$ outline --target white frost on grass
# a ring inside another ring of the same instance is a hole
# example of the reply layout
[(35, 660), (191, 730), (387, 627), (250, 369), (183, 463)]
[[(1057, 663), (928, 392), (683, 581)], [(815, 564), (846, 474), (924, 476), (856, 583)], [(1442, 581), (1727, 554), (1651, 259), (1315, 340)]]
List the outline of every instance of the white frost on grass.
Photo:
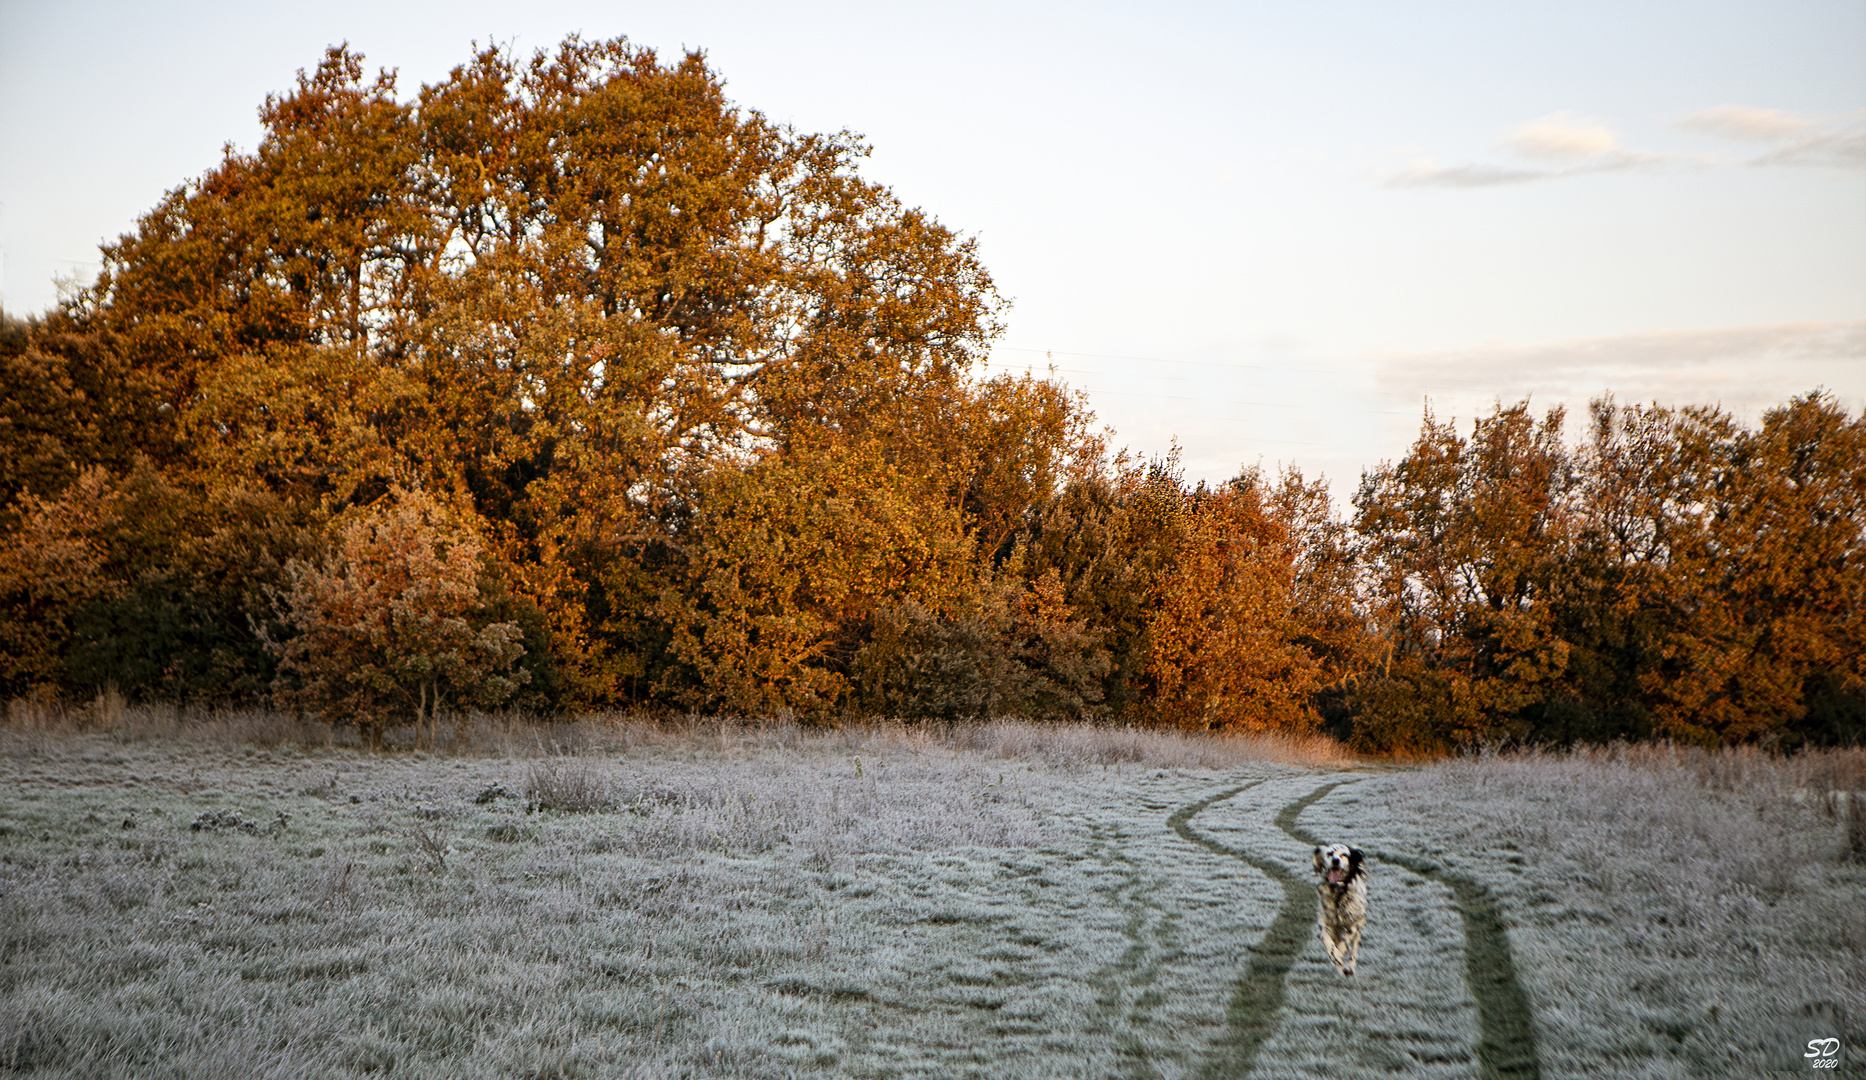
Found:
[[(0, 761), (0, 988), (0, 1065), (42, 1076), (194, 1076), (237, 1045), (252, 1076), (274, 1067), (295, 1075), (518, 1076), (997, 1076), (1112, 1075), (1151, 1059), (1160, 1075), (1188, 1075), (1221, 1027), (1230, 983), (1265, 915), (1233, 863), (1165, 837), (1164, 816), (1217, 778), (1181, 765), (1290, 771), (1257, 761), (1267, 744), (1006, 726), (930, 734), (891, 728), (829, 733), (583, 727), (527, 758), (397, 755), (47, 735), (11, 738)], [(571, 790), (603, 812), (561, 813), (526, 805)], [(239, 810), (207, 820), (286, 822), (274, 830), (189, 826), (213, 810)]]
[[(1357, 837), (1363, 846), (1424, 856), (1482, 881), (1498, 899), (1509, 928), (1515, 966), (1535, 1011), (1543, 1075), (1551, 1078), (1756, 1076), (1778, 1066), (1800, 1070), (1802, 1042), (1793, 1035), (1805, 1008), (1831, 1002), (1847, 1017), (1846, 1045), (1866, 1048), (1866, 867), (1844, 859), (1842, 825), (1819, 794), (1830, 785), (1866, 787), (1866, 753), (1842, 751), (1818, 758), (1780, 759), (1752, 751), (1701, 752), (1658, 747), (1555, 754), (1489, 755), (1343, 785), (1309, 809), (1301, 820), (1310, 831)], [(1418, 892), (1404, 869), (1378, 866), (1365, 956), (1379, 953), (1395, 896)]]
[[(1301, 816), (1304, 829), (1368, 848), (1410, 852), (1483, 880), (1501, 904), (1550, 1077), (1753, 1075), (1779, 1013), (1809, 994), (1833, 996), (1859, 1025), (1866, 912), (1860, 867), (1842, 862), (1821, 778), (1756, 756), (1746, 767), (1635, 754), (1487, 758), (1395, 773), (1366, 772), (1322, 746), (1008, 724), (946, 730), (604, 723), (480, 733), (496, 753), (369, 755), (331, 746), (210, 744), (147, 722), (112, 735), (0, 730), (0, 1070), (45, 1077), (347, 1076), (468, 1077), (1183, 1077), (1205, 1070), (1252, 951), (1283, 905), (1283, 889), (1241, 861), (1179, 838), (1166, 820), (1177, 809), (1255, 780), (1258, 784), (1194, 817), (1192, 828), (1308, 877), (1307, 848), (1274, 825), (1278, 811), (1327, 782), (1345, 782)], [(1343, 980), (1311, 938), (1288, 973), (1282, 1017), (1259, 1053), (1254, 1076), (1476, 1076), (1474, 1007), (1463, 981), (1463, 929), (1445, 884), (1381, 864), (1359, 972)]]
[[(1318, 932), (1314, 933), (1287, 978), (1283, 1022), (1262, 1048), (1255, 1074), (1261, 1076), (1361, 1076), (1476, 1077), (1479, 1068), (1473, 1050), (1478, 1034), (1475, 1005), (1464, 983), (1464, 929), (1445, 887), (1397, 867), (1380, 866), (1369, 881), (1373, 897), (1359, 964), (1353, 977), (1343, 977), (1328, 959)], [(1281, 809), (1328, 782), (1344, 782), (1338, 801), (1353, 805), (1355, 781), (1365, 782), (1365, 774), (1334, 773), (1293, 776), (1257, 785), (1210, 809), (1193, 823), (1224, 843), (1276, 859), (1301, 881), (1314, 882), (1311, 847), (1289, 836), (1273, 823)], [(1368, 844), (1367, 823), (1353, 819), (1321, 827), (1321, 840)], [(1301, 819), (1305, 825), (1314, 823), (1319, 805)]]

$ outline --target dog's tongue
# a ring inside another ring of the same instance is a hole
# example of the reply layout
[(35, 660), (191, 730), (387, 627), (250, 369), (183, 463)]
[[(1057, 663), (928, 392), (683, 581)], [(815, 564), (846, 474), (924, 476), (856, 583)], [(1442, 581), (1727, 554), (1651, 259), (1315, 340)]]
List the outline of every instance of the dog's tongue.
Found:
[(1338, 869), (1331, 868), (1325, 872), (1325, 880), (1332, 884), (1337, 884), (1341, 882), (1342, 878), (1342, 872)]

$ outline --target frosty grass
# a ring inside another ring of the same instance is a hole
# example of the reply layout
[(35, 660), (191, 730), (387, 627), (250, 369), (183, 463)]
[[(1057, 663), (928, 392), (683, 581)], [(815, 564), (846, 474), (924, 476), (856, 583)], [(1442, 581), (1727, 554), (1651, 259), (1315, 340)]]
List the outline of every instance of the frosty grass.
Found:
[[(1325, 747), (1014, 723), (942, 731), (589, 724), (480, 755), (377, 754), (290, 742), (264, 747), (155, 736), (0, 731), (0, 1073), (39, 1077), (915, 1077), (1480, 1076), (1625, 1077), (1753, 1076), (1785, 1054), (1801, 1023), (1836, 1023), (1850, 1054), (1866, 1053), (1866, 869), (1847, 859), (1831, 796), (1799, 765), (1753, 754), (1720, 771), (1679, 751), (1493, 756), (1407, 770), (1360, 765)], [(1348, 980), (1328, 965), (1310, 913), (1280, 971), (1265, 940), (1287, 890), (1232, 850), (1308, 878), (1309, 849), (1275, 819), (1323, 785), (1338, 784), (1294, 818), (1296, 831), (1413, 859), (1434, 875), (1376, 860), (1361, 968)], [(1527, 1010), (1528, 1066), (1489, 1052), (1466, 968), (1468, 919), (1439, 868), (1491, 897)], [(1170, 826), (1174, 812), (1236, 787), (1229, 796)]]

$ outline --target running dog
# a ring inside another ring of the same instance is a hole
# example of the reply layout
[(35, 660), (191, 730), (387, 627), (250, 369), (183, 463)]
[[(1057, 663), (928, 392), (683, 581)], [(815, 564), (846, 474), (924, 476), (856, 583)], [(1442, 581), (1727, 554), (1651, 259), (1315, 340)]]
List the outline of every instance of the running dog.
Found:
[(1323, 876), (1317, 888), (1319, 903), (1318, 921), (1329, 958), (1344, 976), (1352, 976), (1358, 959), (1358, 949), (1366, 920), (1368, 899), (1367, 884), (1368, 871), (1361, 851), (1344, 844), (1337, 843), (1314, 849), (1314, 870)]

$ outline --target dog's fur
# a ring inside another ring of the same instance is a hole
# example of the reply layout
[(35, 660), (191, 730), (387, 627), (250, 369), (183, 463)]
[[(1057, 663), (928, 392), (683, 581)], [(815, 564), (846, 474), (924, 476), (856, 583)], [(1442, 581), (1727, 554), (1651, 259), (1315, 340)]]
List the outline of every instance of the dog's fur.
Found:
[(1352, 976), (1358, 960), (1358, 950), (1367, 914), (1368, 895), (1367, 884), (1368, 871), (1361, 851), (1344, 844), (1337, 843), (1314, 849), (1314, 870), (1323, 877), (1317, 888), (1319, 903), (1318, 921), (1329, 958), (1345, 976)]

